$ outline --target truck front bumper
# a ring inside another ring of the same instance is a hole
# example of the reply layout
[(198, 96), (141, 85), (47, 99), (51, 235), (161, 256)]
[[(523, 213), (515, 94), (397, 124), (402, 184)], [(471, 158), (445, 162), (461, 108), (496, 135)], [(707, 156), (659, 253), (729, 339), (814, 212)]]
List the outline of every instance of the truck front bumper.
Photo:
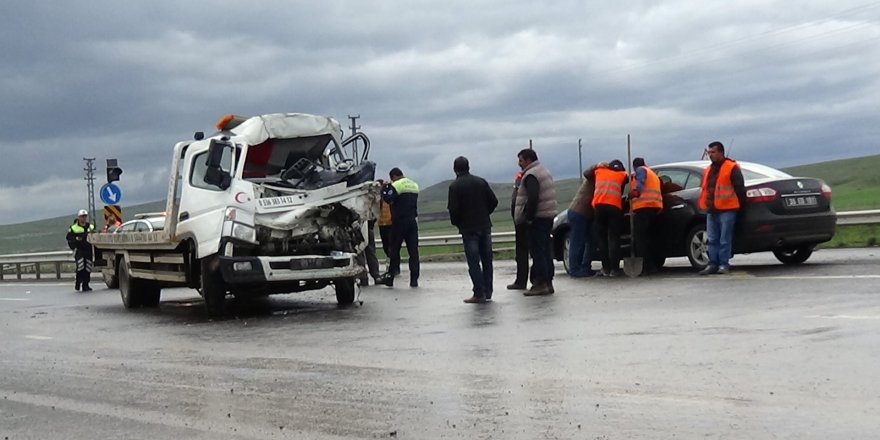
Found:
[(343, 253), (338, 256), (322, 256), (318, 255), (298, 256), (263, 257), (231, 257), (223, 256), (219, 257), (220, 270), (225, 283), (233, 285), (238, 284), (247, 284), (315, 280), (325, 280), (354, 277), (361, 275), (366, 270), (356, 262), (356, 254), (350, 253)]

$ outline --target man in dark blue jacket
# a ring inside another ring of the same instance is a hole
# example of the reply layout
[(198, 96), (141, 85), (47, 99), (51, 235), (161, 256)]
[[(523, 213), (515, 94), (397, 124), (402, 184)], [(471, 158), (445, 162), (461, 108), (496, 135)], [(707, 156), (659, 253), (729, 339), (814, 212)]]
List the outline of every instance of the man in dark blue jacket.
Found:
[(401, 258), (400, 254), (403, 243), (405, 243), (409, 257), (410, 287), (417, 287), (420, 269), (418, 243), (417, 205), (419, 192), (419, 187), (416, 182), (404, 176), (401, 170), (395, 167), (389, 173), (391, 182), (384, 187), (382, 195), (384, 200), (390, 205), (392, 218), (392, 231), (391, 238), (389, 272), (378, 279), (377, 283), (393, 286), (394, 277), (399, 274)]
[(491, 228), (490, 216), (499, 203), (488, 183), (482, 178), (470, 174), (468, 159), (460, 155), (452, 164), (457, 179), (450, 184), (448, 195), (448, 209), (451, 223), (457, 226), (462, 237), (469, 273), (473, 286), (473, 295), (463, 301), (467, 303), (483, 303), (491, 300), (493, 289), (493, 278)]

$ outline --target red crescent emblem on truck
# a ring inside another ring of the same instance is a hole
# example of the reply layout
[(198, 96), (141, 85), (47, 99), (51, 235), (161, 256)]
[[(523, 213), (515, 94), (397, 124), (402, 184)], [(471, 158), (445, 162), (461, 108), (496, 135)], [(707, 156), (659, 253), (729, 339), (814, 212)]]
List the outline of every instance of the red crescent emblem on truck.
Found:
[(250, 197), (245, 193), (243, 192), (239, 192), (235, 194), (234, 199), (236, 203), (242, 204), (250, 201)]

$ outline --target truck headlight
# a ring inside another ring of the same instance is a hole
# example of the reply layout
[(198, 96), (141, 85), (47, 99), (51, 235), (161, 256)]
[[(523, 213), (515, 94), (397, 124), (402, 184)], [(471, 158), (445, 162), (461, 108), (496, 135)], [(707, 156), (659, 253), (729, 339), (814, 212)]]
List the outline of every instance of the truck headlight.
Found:
[(251, 243), (256, 243), (256, 230), (252, 227), (244, 224), (238, 223), (233, 223), (230, 236), (233, 238)]

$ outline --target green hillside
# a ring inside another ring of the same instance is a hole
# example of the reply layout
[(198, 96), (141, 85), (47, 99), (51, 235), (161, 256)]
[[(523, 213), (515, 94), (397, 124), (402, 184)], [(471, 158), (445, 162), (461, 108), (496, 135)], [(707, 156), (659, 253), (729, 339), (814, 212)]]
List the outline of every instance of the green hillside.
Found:
[(837, 211), (845, 211), (880, 208), (880, 155), (861, 157), (792, 167), (783, 169), (787, 173), (800, 177), (815, 177), (824, 180), (832, 189), (832, 204)]
[[(75, 219), (73, 215), (24, 223), (7, 225), (0, 225), (0, 255), (7, 254), (64, 250), (68, 249), (65, 239), (66, 232)], [(163, 211), (165, 207), (164, 201), (126, 207), (128, 206), (123, 206), (123, 217), (128, 220), (136, 213)], [(103, 227), (103, 216), (95, 224), (96, 229)], [(99, 209), (98, 216), (102, 215)]]
[[(880, 208), (880, 155), (839, 160), (782, 169), (795, 176), (821, 178), (832, 187), (832, 199), (834, 208), (839, 211)], [(18, 224), (0, 226), (0, 255), (14, 253), (37, 252), (66, 249), (64, 234), (73, 220), (72, 215)], [(422, 189), (419, 200), (419, 211), (422, 218), (419, 229), (423, 235), (452, 234), (456, 232), (449, 223), (446, 208), (449, 180)], [(495, 232), (513, 231), (513, 227), (509, 209), (512, 186), (512, 182), (491, 183), (500, 204), (492, 218)], [(557, 194), (560, 210), (566, 208), (580, 185), (579, 178), (557, 180)], [(163, 200), (151, 203), (123, 208), (126, 219), (136, 213), (162, 211), (165, 204)]]

